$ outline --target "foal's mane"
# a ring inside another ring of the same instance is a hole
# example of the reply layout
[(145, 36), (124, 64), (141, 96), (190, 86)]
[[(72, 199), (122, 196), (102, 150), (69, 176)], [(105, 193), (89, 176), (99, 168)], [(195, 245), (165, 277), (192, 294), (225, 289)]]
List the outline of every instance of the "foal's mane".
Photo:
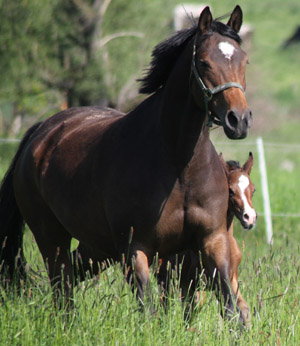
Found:
[(229, 167), (230, 171), (232, 170), (241, 169), (240, 163), (238, 161), (230, 160), (231, 161), (226, 161), (226, 162)]
[[(145, 70), (146, 75), (137, 81), (141, 82), (140, 92), (146, 94), (152, 94), (165, 84), (169, 76), (169, 75), (182, 51), (183, 51), (187, 44), (196, 34), (198, 29), (198, 25), (195, 25), (188, 29), (184, 29), (177, 32), (172, 36), (159, 44), (153, 49), (151, 62), (149, 68)], [(241, 43), (241, 39), (237, 33), (230, 27), (216, 19), (212, 23), (211, 27), (205, 34), (200, 36), (197, 45), (199, 45), (208, 37), (214, 33), (218, 33), (224, 36), (230, 37), (240, 44)]]

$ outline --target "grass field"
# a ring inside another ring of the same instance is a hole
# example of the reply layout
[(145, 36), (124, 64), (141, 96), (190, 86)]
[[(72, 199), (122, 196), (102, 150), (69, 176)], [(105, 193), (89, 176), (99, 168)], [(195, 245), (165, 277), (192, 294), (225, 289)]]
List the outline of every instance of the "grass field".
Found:
[[(156, 313), (151, 315), (146, 301), (145, 310), (141, 309), (130, 289), (124, 281), (119, 265), (112, 266), (97, 279), (86, 280), (75, 292), (75, 308), (69, 311), (56, 309), (52, 302), (52, 294), (41, 258), (31, 233), (26, 229), (25, 246), (26, 257), (32, 269), (29, 273), (30, 279), (25, 285), (20, 296), (13, 291), (8, 293), (1, 289), (0, 320), (0, 345), (178, 345), (300, 345), (300, 282), (298, 278), (300, 269), (300, 219), (296, 217), (273, 216), (274, 245), (270, 246), (266, 242), (262, 198), (255, 140), (256, 134), (263, 135), (266, 142), (266, 157), (272, 214), (300, 214), (299, 190), (300, 152), (299, 147), (273, 147), (267, 143), (297, 143), (299, 136), (299, 72), (299, 48), (284, 52), (279, 49), (282, 42), (299, 22), (300, 5), (298, 0), (289, 0), (283, 4), (280, 0), (252, 1), (241, 0), (240, 4), (244, 10), (245, 20), (255, 26), (255, 31), (248, 72), (249, 96), (255, 110), (254, 118), (259, 122), (264, 117), (264, 125), (257, 127), (248, 140), (237, 142), (226, 140), (220, 129), (212, 134), (218, 152), (222, 151), (226, 159), (239, 159), (243, 164), (251, 150), (254, 154), (255, 163), (251, 177), (257, 189), (254, 199), (255, 208), (260, 214), (256, 228), (251, 231), (245, 231), (236, 223), (235, 234), (244, 256), (240, 268), (240, 289), (250, 306), (252, 314), (252, 328), (242, 333), (234, 323), (224, 322), (221, 328), (217, 301), (213, 293), (207, 292), (205, 302), (193, 310), (190, 319), (184, 319), (186, 303), (180, 303), (176, 281), (174, 291), (169, 300), (166, 312), (160, 303), (160, 293), (152, 275), (152, 285)], [(170, 13), (176, 1), (166, 0), (162, 6), (160, 0), (138, 2), (129, 0), (135, 10), (134, 14), (124, 13), (114, 20), (123, 28), (141, 30), (144, 24), (152, 28), (146, 39), (137, 46), (137, 39), (126, 39), (133, 52), (124, 56), (116, 41), (112, 43), (110, 49), (117, 63), (112, 59), (116, 90), (127, 81), (122, 74), (122, 59), (130, 60), (129, 71), (133, 74), (147, 63), (139, 57), (132, 59), (139, 49), (149, 51), (158, 42), (157, 37), (162, 33), (159, 40), (164, 38), (170, 30)], [(0, 178), (3, 176), (16, 149), (16, 144), (0, 144)], [(212, 0), (211, 4), (215, 15), (221, 15), (232, 10), (236, 3), (230, 0)], [(114, 11), (112, 2), (110, 10)]]
[[(168, 307), (166, 312), (160, 303), (160, 294), (153, 274), (152, 283), (156, 314), (150, 315), (146, 301), (145, 311), (141, 310), (129, 287), (125, 282), (119, 265), (113, 266), (96, 279), (86, 280), (75, 293), (75, 307), (72, 311), (58, 310), (52, 305), (51, 292), (43, 263), (31, 233), (27, 230), (25, 236), (25, 249), (26, 257), (32, 269), (29, 273), (30, 280), (25, 286), (20, 297), (14, 292), (5, 293), (2, 289), (2, 303), (0, 307), (1, 345), (191, 345), (217, 345), (247, 344), (254, 345), (298, 345), (300, 338), (299, 307), (300, 303), (300, 284), (298, 279), (300, 268), (300, 225), (299, 218), (273, 217), (274, 241), (273, 246), (267, 245), (263, 217), (260, 215), (256, 228), (251, 231), (244, 231), (236, 222), (235, 233), (243, 253), (243, 260), (240, 267), (240, 289), (252, 310), (252, 328), (248, 331), (240, 332), (239, 327), (232, 323), (224, 322), (222, 328), (218, 310), (218, 303), (213, 293), (207, 291), (204, 304), (195, 308), (188, 320), (183, 317), (188, 304), (179, 302), (179, 291), (175, 280), (174, 291), (168, 301)], [(300, 155), (286, 148), (281, 149), (279, 154), (266, 144), (266, 155), (272, 213), (299, 213), (299, 204), (297, 200), (297, 191), (299, 187), (298, 175), (300, 162)], [(256, 210), (261, 214), (263, 210), (256, 147), (252, 140), (239, 147), (230, 145), (230, 141), (216, 142), (217, 151), (223, 150), (225, 159), (239, 159), (242, 164), (247, 159), (249, 150), (254, 151), (255, 163), (251, 177), (257, 189), (254, 199)], [(0, 149), (0, 173), (2, 177), (17, 144), (1, 144)], [(293, 169), (286, 170), (282, 162), (289, 162)]]

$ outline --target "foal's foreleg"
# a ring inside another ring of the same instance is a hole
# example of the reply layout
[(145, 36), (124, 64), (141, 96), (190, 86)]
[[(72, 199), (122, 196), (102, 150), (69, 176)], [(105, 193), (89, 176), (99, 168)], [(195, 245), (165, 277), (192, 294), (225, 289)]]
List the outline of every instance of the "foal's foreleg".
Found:
[(202, 251), (202, 260), (205, 271), (209, 279), (211, 280), (213, 287), (216, 291), (219, 299), (223, 298), (224, 302), (224, 316), (232, 316), (236, 310), (239, 314), (239, 321), (243, 322), (238, 306), (235, 305), (234, 293), (231, 285), (230, 274), (230, 243), (227, 231), (214, 232), (204, 240), (204, 251)]

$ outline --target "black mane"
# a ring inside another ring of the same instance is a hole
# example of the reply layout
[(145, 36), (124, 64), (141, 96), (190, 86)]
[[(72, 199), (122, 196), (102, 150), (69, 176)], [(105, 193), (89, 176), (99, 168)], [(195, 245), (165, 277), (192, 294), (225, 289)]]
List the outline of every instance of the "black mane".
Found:
[[(137, 81), (141, 82), (140, 93), (150, 94), (156, 91), (165, 84), (172, 69), (177, 59), (192, 37), (194, 37), (198, 29), (197, 25), (195, 25), (188, 29), (184, 29), (177, 32), (171, 37), (157, 45), (152, 52), (152, 59), (149, 67), (146, 71), (146, 75)], [(198, 45), (209, 36), (216, 32), (224, 36), (230, 37), (240, 44), (241, 43), (241, 39), (237, 33), (230, 27), (216, 20), (212, 22), (210, 30), (203, 35), (199, 37)]]

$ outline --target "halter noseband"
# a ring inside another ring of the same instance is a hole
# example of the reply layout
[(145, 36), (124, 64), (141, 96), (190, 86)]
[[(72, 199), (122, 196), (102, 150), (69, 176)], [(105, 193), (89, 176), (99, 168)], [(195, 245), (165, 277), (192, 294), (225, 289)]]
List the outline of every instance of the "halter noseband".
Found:
[(228, 82), (224, 84), (215, 87), (211, 89), (211, 88), (206, 87), (197, 70), (195, 61), (196, 59), (196, 45), (194, 42), (193, 49), (193, 55), (192, 59), (191, 70), (194, 74), (196, 80), (204, 96), (204, 100), (206, 113), (209, 117), (208, 121), (207, 126), (212, 127), (213, 123), (217, 124), (218, 125), (222, 125), (220, 121), (217, 119), (215, 119), (215, 115), (209, 114), (208, 104), (211, 99), (212, 99), (214, 95), (232, 87), (241, 89), (245, 95), (245, 92), (241, 84), (240, 84), (236, 82)]

